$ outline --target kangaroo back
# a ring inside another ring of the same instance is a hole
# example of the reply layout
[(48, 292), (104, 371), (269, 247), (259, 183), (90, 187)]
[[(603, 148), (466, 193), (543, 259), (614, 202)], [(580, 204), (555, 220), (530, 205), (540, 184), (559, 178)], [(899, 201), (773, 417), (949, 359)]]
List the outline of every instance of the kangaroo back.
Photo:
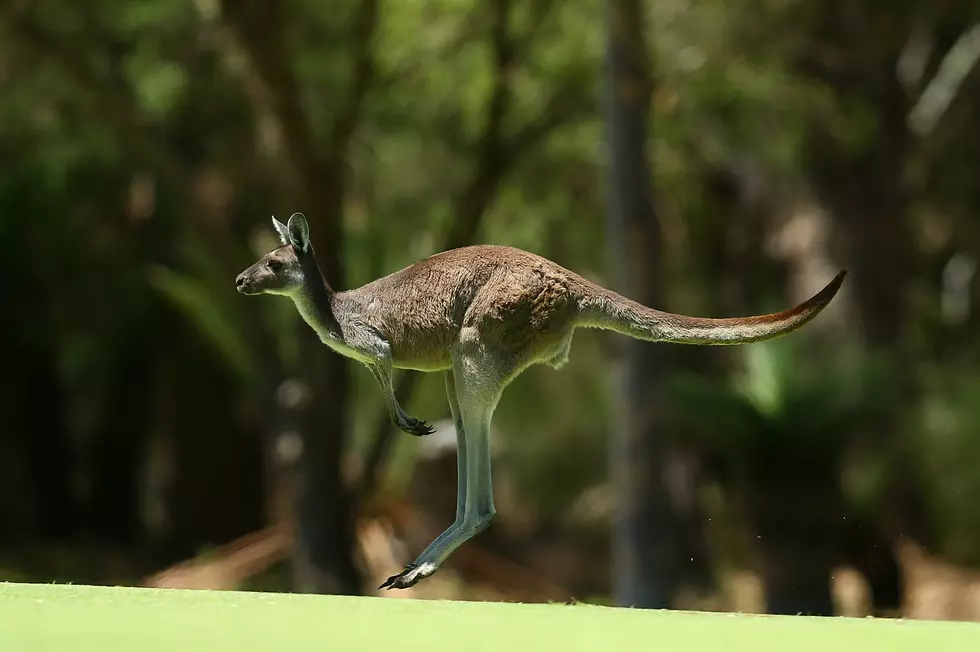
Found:
[(615, 331), (641, 340), (706, 345), (734, 345), (771, 339), (793, 332), (815, 317), (836, 295), (846, 275), (846, 270), (842, 270), (832, 281), (813, 297), (789, 310), (765, 315), (734, 318), (707, 318), (691, 317), (652, 309), (604, 288), (598, 288), (599, 292), (583, 300), (581, 325)]

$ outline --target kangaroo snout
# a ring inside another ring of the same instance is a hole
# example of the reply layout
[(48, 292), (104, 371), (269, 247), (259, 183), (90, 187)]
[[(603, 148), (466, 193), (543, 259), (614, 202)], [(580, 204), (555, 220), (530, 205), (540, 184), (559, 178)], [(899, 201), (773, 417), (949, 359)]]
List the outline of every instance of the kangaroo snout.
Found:
[(247, 293), (248, 289), (246, 285), (247, 279), (245, 272), (243, 272), (237, 276), (235, 280), (236, 289), (241, 293)]

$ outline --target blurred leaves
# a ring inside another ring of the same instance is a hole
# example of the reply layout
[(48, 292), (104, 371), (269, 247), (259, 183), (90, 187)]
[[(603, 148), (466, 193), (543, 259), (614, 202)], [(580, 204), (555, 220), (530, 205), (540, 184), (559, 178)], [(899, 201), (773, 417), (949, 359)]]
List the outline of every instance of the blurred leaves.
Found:
[[(977, 378), (977, 279), (961, 290), (961, 322), (953, 343), (937, 319), (942, 267), (956, 255), (980, 259), (978, 77), (964, 44), (976, 45), (977, 3), (765, 2), (746, 8), (721, 0), (647, 2), (655, 79), (650, 185), (663, 212), (671, 296), (682, 304), (720, 313), (750, 312), (764, 291), (782, 299), (789, 277), (807, 279), (841, 258), (841, 239), (871, 261), (888, 230), (909, 231), (911, 282), (887, 291), (910, 299), (901, 320), (923, 360), (869, 352), (860, 332), (874, 308), (843, 294), (834, 303), (849, 309), (841, 327), (828, 325), (819, 344), (807, 329), (784, 340), (704, 355), (713, 372), (668, 369), (678, 435), (716, 460), (731, 488), (755, 487), (760, 503), (787, 487), (839, 488), (864, 513), (887, 512), (897, 500), (883, 488), (896, 481), (925, 488), (946, 555), (980, 565)], [(113, 411), (91, 406), (120, 382), (108, 361), (125, 355), (119, 331), (139, 326), (164, 358), (211, 350), (241, 384), (217, 410), (224, 430), (266, 430), (271, 391), (308, 357), (334, 354), (300, 349), (294, 309), (283, 298), (244, 299), (234, 291), (233, 277), (273, 243), (267, 216), (305, 210), (282, 186), (280, 160), (269, 156), (270, 125), (234, 60), (217, 0), (102, 0), (86, 3), (0, 1), (0, 152), (7, 166), (0, 184), (0, 240), (9, 252), (0, 266), (11, 284), (2, 301), (9, 374), (22, 378), (38, 347), (45, 347), (71, 400), (69, 438), (79, 461), (72, 476), (84, 501), (89, 459), (106, 453), (95, 445)], [(352, 103), (360, 0), (283, 4), (282, 53), (312, 135), (305, 145), (317, 158), (343, 110), (355, 104), (357, 121), (341, 166), (347, 191), (338, 218), (347, 286), (359, 285), (432, 253), (469, 210), (483, 217), (476, 239), (528, 248), (602, 283), (607, 263), (602, 238), (604, 133), (595, 108), (602, 62), (601, 0), (513, 2), (501, 41), (490, 1), (379, 2), (369, 89)], [(545, 524), (559, 523), (581, 493), (606, 479), (608, 333), (577, 334), (570, 364), (561, 371), (532, 368), (506, 393), (495, 420), (523, 504)], [(178, 398), (186, 376), (155, 375), (153, 416), (127, 428), (176, 440), (195, 414)], [(920, 115), (948, 58), (957, 58), (954, 98), (940, 92), (942, 117), (928, 133), (887, 132), (884, 117)], [(17, 467), (4, 484), (5, 510), (26, 511), (12, 499), (37, 479), (22, 467), (30, 436), (0, 427), (0, 449)], [(351, 407), (358, 453), (382, 406), (372, 378), (358, 369)], [(759, 243), (782, 232), (802, 204), (828, 212), (813, 222), (833, 237), (796, 236), (793, 254), (776, 253)], [(871, 179), (887, 228), (860, 242), (841, 234), (864, 218), (867, 204), (852, 205)], [(448, 415), (441, 380), (429, 375), (410, 408), (429, 421)], [(926, 40), (918, 82), (898, 84), (899, 57), (912, 37)], [(151, 179), (154, 190), (145, 210), (131, 211), (130, 192), (137, 179)], [(47, 409), (44, 401), (7, 398), (3, 413)], [(814, 176), (817, 147), (832, 153), (825, 180)], [(194, 473), (197, 455), (188, 455), (174, 473)], [(212, 444), (207, 461), (223, 459), (221, 445)], [(824, 206), (828, 183), (841, 202)], [(192, 328), (174, 330), (169, 311)], [(314, 175), (313, 188), (335, 179)]]
[(815, 473), (837, 484), (847, 450), (877, 439), (870, 429), (887, 422), (896, 409), (902, 381), (888, 359), (870, 356), (848, 346), (811, 357), (804, 348), (806, 333), (796, 337), (744, 347), (740, 352), (741, 370), (727, 379), (713, 380), (679, 372), (671, 384), (671, 399), (681, 424), (691, 427), (704, 444), (742, 481), (774, 488), (771, 482), (808, 482), (806, 474)]
[(980, 503), (976, 498), (980, 493), (980, 473), (976, 470), (980, 459), (980, 405), (977, 400), (980, 390), (980, 375), (973, 369), (959, 369), (951, 373), (941, 373), (934, 368), (928, 375), (927, 390), (922, 400), (920, 418), (910, 423), (913, 441), (919, 454), (930, 491), (930, 510), (939, 528), (944, 553), (958, 563), (980, 565), (980, 553), (975, 542), (980, 535)]
[(207, 286), (190, 275), (180, 273), (164, 267), (155, 267), (149, 271), (149, 282), (178, 308), (200, 331), (203, 336), (220, 352), (224, 360), (245, 385), (255, 385), (258, 370), (252, 352), (237, 325), (231, 317), (235, 312), (227, 309)]

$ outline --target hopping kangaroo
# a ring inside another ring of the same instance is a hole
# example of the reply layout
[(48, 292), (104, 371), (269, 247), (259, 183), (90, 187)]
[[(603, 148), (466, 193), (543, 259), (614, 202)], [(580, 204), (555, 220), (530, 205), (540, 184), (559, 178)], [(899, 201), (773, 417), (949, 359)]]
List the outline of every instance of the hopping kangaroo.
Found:
[(775, 338), (798, 329), (820, 312), (836, 294), (847, 271), (842, 271), (823, 290), (795, 308), (770, 315), (722, 319), (686, 317), (649, 308), (602, 287), (538, 255), (507, 246), (470, 246), (439, 253), (356, 289), (341, 292), (332, 288), (319, 270), (310, 241), (308, 222), (302, 214), (294, 213), (285, 225), (272, 218), (283, 243), (236, 277), (237, 290), (243, 294), (280, 294), (292, 299), (300, 315), (332, 350), (364, 363), (378, 381), (393, 423), (407, 433), (421, 437), (433, 431), (425, 422), (407, 415), (393, 394), (392, 368), (444, 372), (445, 387), (457, 435), (458, 490), (455, 521), (407, 567), (380, 587), (407, 588), (433, 573), (454, 550), (486, 528), (494, 515), (489, 432), (490, 420), (506, 385), (530, 365), (544, 362), (557, 368), (567, 361), (575, 327), (603, 328), (646, 341), (712, 345), (733, 345)]

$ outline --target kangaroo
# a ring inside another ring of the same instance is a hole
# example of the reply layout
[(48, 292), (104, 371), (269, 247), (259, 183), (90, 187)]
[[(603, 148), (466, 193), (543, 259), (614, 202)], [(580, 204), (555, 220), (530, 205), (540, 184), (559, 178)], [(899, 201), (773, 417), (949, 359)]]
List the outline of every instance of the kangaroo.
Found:
[(712, 345), (734, 345), (776, 338), (796, 330), (815, 317), (835, 297), (847, 272), (843, 269), (824, 289), (797, 307), (769, 315), (721, 319), (689, 317), (652, 309), (604, 288), (541, 256), (507, 246), (475, 245), (444, 251), (353, 290), (337, 291), (323, 278), (310, 242), (308, 222), (302, 213), (294, 213), (285, 225), (271, 218), (283, 244), (266, 254), (236, 278), (237, 291), (245, 295), (274, 294), (290, 297), (302, 318), (331, 350), (365, 364), (378, 382), (393, 424), (410, 435), (425, 436), (434, 431), (426, 422), (406, 414), (393, 393), (392, 368), (444, 373), (445, 388), (457, 438), (458, 487), (455, 521), (398, 574), (387, 579), (379, 588), (407, 588), (432, 574), (461, 545), (483, 531), (495, 516), (488, 432), (492, 416), (506, 385), (531, 365), (542, 362), (559, 369), (568, 359), (574, 330), (579, 327), (607, 329), (644, 341)]

